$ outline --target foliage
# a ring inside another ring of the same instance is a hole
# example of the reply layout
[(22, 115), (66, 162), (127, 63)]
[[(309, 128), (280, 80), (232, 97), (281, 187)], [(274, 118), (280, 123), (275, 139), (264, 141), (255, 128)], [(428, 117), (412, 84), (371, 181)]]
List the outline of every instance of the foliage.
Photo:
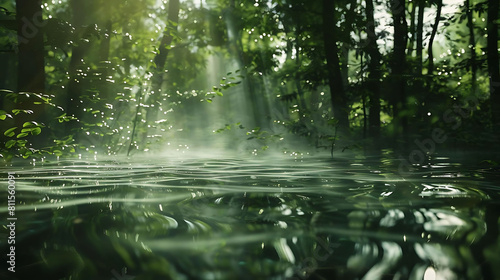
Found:
[[(4, 160), (9, 161), (16, 156), (24, 158), (37, 157), (41, 157), (49, 155), (61, 156), (70, 153), (74, 153), (76, 145), (73, 142), (72, 136), (68, 135), (60, 139), (54, 139), (53, 143), (42, 147), (35, 145), (39, 137), (34, 137), (42, 134), (42, 130), (45, 130), (46, 126), (42, 123), (38, 122), (34, 120), (22, 122), (23, 119), (29, 118), (29, 115), (33, 114), (33, 110), (18, 109), (14, 108), (9, 111), (0, 110), (0, 120), (3, 126), (13, 123), (22, 123), (21, 127), (13, 126), (7, 129), (3, 133), (4, 145), (0, 147), (0, 155)], [(34, 105), (42, 105), (51, 108), (59, 108), (52, 101), (51, 97), (47, 95), (28, 93), (17, 94), (10, 91), (3, 91), (6, 95), (6, 99), (10, 99), (16, 102), (18, 98), (27, 97), (31, 97), (35, 98)]]
[[(44, 4), (44, 13), (46, 97), (39, 95), (31, 104), (53, 108), (41, 112), (39, 117), (14, 124), (14, 117), (27, 114), (26, 109), (16, 107), (13, 92), (4, 96), (0, 118), (6, 122), (2, 126), (5, 138), (3, 154), (26, 156), (48, 154), (61, 154), (65, 151), (93, 150), (99, 145), (108, 154), (148, 150), (162, 139), (175, 138), (175, 131), (184, 129), (187, 123), (180, 120), (186, 116), (199, 127), (208, 113), (206, 106), (226, 106), (235, 112), (224, 115), (227, 119), (214, 123), (212, 127), (239, 122), (258, 129), (247, 138), (260, 140), (287, 137), (273, 131), (284, 128), (293, 134), (305, 137), (312, 147), (330, 147), (335, 140), (368, 138), (369, 118), (375, 104), (379, 104), (382, 138), (389, 139), (399, 138), (398, 125), (404, 125), (406, 137), (426, 135), (435, 127), (443, 128), (457, 141), (464, 143), (480, 143), (486, 134), (495, 134), (491, 118), (487, 63), (487, 2), (467, 1), (471, 6), (459, 5), (454, 12), (441, 15), (433, 48), (435, 69), (429, 73), (425, 68), (427, 49), (434, 13), (427, 14), (419, 35), (419, 3), (407, 2), (406, 24), (409, 29), (407, 45), (401, 47), (405, 50), (407, 69), (402, 73), (393, 73), (394, 41), (391, 8), (387, 3), (375, 2), (376, 22), (368, 22), (367, 6), (351, 0), (338, 1), (333, 16), (337, 19), (334, 38), (327, 38), (322, 17), (322, 1), (287, 0), (253, 1), (239, 0), (181, 1), (178, 22), (171, 22), (168, 16), (169, 1), (114, 1), (92, 0), (80, 5), (83, 10), (80, 14), (74, 3), (65, 1)], [(346, 93), (350, 128), (338, 134), (338, 120), (332, 119), (333, 104), (325, 56), (325, 41), (333, 39), (338, 48), (339, 68)], [(442, 112), (460, 105), (469, 98), (477, 98), (478, 106), (463, 122), (459, 129), (454, 129), (443, 119)], [(154, 62), (164, 35), (172, 36), (165, 69), (158, 69)], [(15, 31), (4, 25), (0, 38), (2, 46), (15, 51), (17, 42)], [(11, 3), (2, 7), (2, 19), (13, 20), (15, 14)], [(49, 146), (32, 147), (32, 138), (48, 138)], [(373, 49), (380, 50), (380, 68), (373, 68)], [(437, 0), (423, 4), (427, 12), (438, 9)], [(13, 89), (12, 75), (6, 78), (0, 86)], [(403, 88), (394, 91), (394, 79), (403, 80)], [(161, 85), (157, 90), (153, 84), (156, 75), (160, 75)], [(6, 56), (8, 65), (15, 67), (15, 56)], [(381, 92), (380, 97), (374, 95), (374, 87)], [(472, 34), (476, 38), (472, 46), (469, 39)], [(373, 80), (375, 70), (380, 77)]]

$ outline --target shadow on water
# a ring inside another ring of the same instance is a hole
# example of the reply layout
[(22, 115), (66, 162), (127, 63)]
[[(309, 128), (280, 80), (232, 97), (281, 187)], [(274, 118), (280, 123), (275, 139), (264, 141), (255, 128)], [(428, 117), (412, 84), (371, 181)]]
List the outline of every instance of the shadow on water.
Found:
[[(444, 156), (434, 157), (426, 164), (403, 176), (392, 173), (400, 163), (387, 154), (380, 157), (357, 156), (353, 154), (337, 159), (314, 157), (282, 158), (230, 158), (220, 159), (200, 158), (176, 160), (158, 158), (153, 160), (116, 158), (98, 161), (79, 160), (50, 162), (29, 166), (8, 168), (16, 173), (16, 276), (21, 279), (154, 279), (500, 279), (500, 243), (498, 231), (500, 212), (500, 177), (497, 169), (487, 166), (465, 166)], [(2, 252), (7, 252), (7, 233), (4, 229), (1, 236)], [(7, 216), (7, 207), (1, 207), (0, 214)], [(7, 201), (6, 194), (2, 194), (2, 201)]]

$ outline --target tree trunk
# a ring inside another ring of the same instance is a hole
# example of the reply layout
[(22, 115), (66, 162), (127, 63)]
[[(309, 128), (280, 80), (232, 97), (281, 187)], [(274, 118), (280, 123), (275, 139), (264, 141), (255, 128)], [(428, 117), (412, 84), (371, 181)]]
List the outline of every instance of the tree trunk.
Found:
[(338, 122), (339, 131), (347, 132), (349, 127), (348, 117), (349, 111), (346, 94), (343, 84), (338, 54), (338, 50), (336, 38), (335, 0), (323, 0), (323, 10), (322, 12), (323, 22), (324, 42), (328, 80), (330, 89), (332, 108), (334, 117)]
[(416, 70), (416, 75), (419, 76), (422, 74), (423, 62), (423, 54), (422, 56), (423, 50), (423, 23), (424, 19), (425, 1), (423, 0), (419, 0), (418, 6), (418, 10), (419, 10), (417, 22), (416, 39), (416, 63), (417, 61)]
[[(300, 111), (299, 118), (302, 119), (303, 114), (307, 109), (307, 104), (304, 98), (304, 94), (301, 83), (302, 79), (300, 71), (296, 71), (295, 78), (295, 83), (297, 91), (297, 99)], [(300, 48), (300, 39), (295, 39), (295, 57), (296, 57), (295, 61), (297, 69), (301, 69), (301, 59)], [(300, 38), (302, 30), (301, 22), (300, 17), (297, 17), (297, 22), (294, 37), (296, 38)]]
[(380, 136), (380, 112), (381, 108), (380, 101), (380, 84), (381, 74), (380, 67), (381, 55), (378, 48), (377, 39), (375, 32), (375, 28), (374, 11), (373, 0), (367, 0), (366, 3), (367, 31), (368, 44), (366, 48), (370, 59), (368, 66), (369, 75), (368, 78), (369, 100), (369, 135), (376, 138)]
[(107, 20), (104, 24), (104, 33), (101, 38), (99, 49), (99, 65), (101, 73), (100, 88), (101, 95), (107, 100), (111, 100), (115, 97), (110, 95), (110, 85), (106, 78), (110, 75), (109, 68), (109, 64), (106, 62), (109, 61), (110, 49), (112, 26), (112, 20)]
[(433, 75), (434, 67), (434, 63), (433, 50), (432, 50), (435, 37), (440, 20), (442, 8), (443, 3), (442, 0), (437, 0), (437, 12), (435, 20), (429, 41), (428, 48), (428, 56), (429, 54), (428, 62), (429, 60), (428, 69), (428, 75)]
[(103, 62), (108, 60), (109, 59), (110, 49), (110, 43), (112, 31), (112, 21), (108, 19), (105, 23), (105, 33), (106, 35), (102, 37), (99, 52), (99, 56), (100, 62)]
[[(154, 62), (156, 66), (156, 69), (153, 75), (151, 85), (151, 94), (147, 100), (145, 100), (150, 106), (146, 112), (146, 120), (149, 125), (156, 117), (159, 111), (155, 108), (159, 105), (157, 101), (161, 100), (162, 90), (162, 86), (164, 79), (166, 62), (174, 38), (173, 34), (177, 31), (179, 16), (180, 5), (179, 0), (170, 0), (168, 6), (167, 25), (162, 37), (158, 51), (158, 52), (154, 58)], [(147, 136), (148, 132), (146, 131), (142, 138), (145, 140)]]
[(465, 0), (465, 6), (467, 18), (467, 26), (469, 30), (469, 46), (471, 54), (470, 60), (472, 79), (472, 93), (475, 94), (476, 88), (477, 66), (477, 62), (475, 44), (476, 46), (475, 40), (474, 25), (473, 20), (472, 9), (470, 6), (470, 0)]
[(488, 34), (487, 41), (487, 57), (488, 69), (490, 80), (490, 97), (493, 127), (498, 137), (498, 133), (500, 126), (500, 73), (498, 49), (498, 27), (499, 0), (490, 0), (488, 10), (488, 25), (487, 30)]
[[(71, 57), (69, 65), (69, 74), (70, 78), (67, 89), (66, 104), (66, 112), (68, 116), (73, 116), (80, 120), (83, 118), (83, 108), (84, 106), (81, 100), (84, 93), (84, 82), (85, 84), (84, 74), (82, 70), (84, 67), (84, 60), (91, 44), (80, 39), (84, 37), (86, 28), (92, 24), (91, 7), (93, 7), (92, 1), (86, 1), (72, 0), (68, 2), (73, 15), (72, 18), (72, 25), (76, 30), (74, 37), (75, 44), (72, 48)], [(68, 125), (68, 130), (74, 129), (76, 133), (80, 128), (79, 122), (71, 121)]]
[(171, 45), (174, 37), (171, 33), (176, 32), (178, 23), (180, 5), (179, 0), (170, 0), (168, 6), (167, 25), (165, 30), (156, 55), (154, 59), (154, 62), (156, 66), (156, 70), (152, 79), (152, 89), (154, 93), (152, 101), (159, 100), (161, 93), (161, 88), (163, 83), (166, 60), (170, 51)]
[[(156, 68), (159, 73), (163, 73), (165, 66), (167, 58), (173, 38), (172, 32), (176, 32), (179, 18), (179, 13), (180, 5), (179, 0), (170, 0), (168, 6), (168, 11), (167, 20), (168, 18), (167, 26), (162, 38), (159, 48), (159, 53), (155, 56), (154, 61), (156, 65)], [(162, 74), (158, 75), (162, 77)]]
[[(413, 83), (410, 93), (417, 100), (418, 104), (422, 104), (425, 100), (425, 95), (426, 90), (424, 84), (422, 76), (423, 66), (423, 32), (425, 7), (426, 1), (424, 0), (418, 0), (418, 16), (417, 20), (416, 41), (416, 63), (414, 72)], [(427, 120), (430, 119), (426, 117), (426, 111), (424, 106), (417, 106), (414, 114), (420, 120), (422, 120), (422, 124), (427, 125)]]
[(405, 0), (391, 0), (391, 10), (393, 15), (394, 33), (394, 47), (391, 64), (393, 85), (392, 96), (392, 103), (395, 125), (396, 125), (395, 130), (396, 134), (403, 134), (403, 136), (407, 136), (407, 126), (408, 124), (406, 108), (405, 78), (406, 60), (405, 51), (407, 40), (407, 26), (405, 16)]
[[(112, 76), (113, 72), (110, 72), (110, 64), (108, 64), (110, 54), (110, 50), (112, 30), (112, 25), (113, 25), (111, 20), (104, 20), (101, 16), (100, 20), (100, 24), (104, 26), (103, 32), (99, 48), (99, 62), (100, 73), (99, 88), (100, 94), (104, 100), (106, 100), (111, 103), (115, 97), (115, 93), (113, 92), (112, 87), (107, 77)], [(111, 139), (112, 139), (111, 135), (105, 135), (103, 138), (104, 142), (110, 143)], [(116, 119), (118, 119), (120, 113), (118, 111), (115, 115)]]
[[(42, 19), (41, 1), (16, 0), (16, 14), (18, 41), (18, 51), (17, 92), (26, 92), (41, 93), (45, 92), (44, 49), (43, 34), (42, 29), (44, 22)], [(33, 104), (40, 100), (32, 96), (19, 95), (15, 105), (16, 109), (32, 110), (33, 114), (21, 114), (15, 117), (15, 125), (18, 129), (19, 133), (24, 123), (28, 121), (46, 122), (44, 111), (44, 106)]]
[(43, 25), (41, 4), (40, 0), (33, 1), (27, 0), (16, 0), (16, 14), (19, 52), (18, 59), (18, 91), (23, 92), (35, 92), (39, 93), (44, 91), (45, 87), (44, 56), (44, 51), (43, 34), (42, 29)]
[(416, 8), (417, 6), (414, 0), (411, 4), (412, 8), (410, 12), (410, 17), (409, 34), (411, 34), (411, 38), (409, 38), (409, 40), (407, 54), (411, 56), (413, 52), (414, 48), (416, 35), (415, 32), (415, 22)]

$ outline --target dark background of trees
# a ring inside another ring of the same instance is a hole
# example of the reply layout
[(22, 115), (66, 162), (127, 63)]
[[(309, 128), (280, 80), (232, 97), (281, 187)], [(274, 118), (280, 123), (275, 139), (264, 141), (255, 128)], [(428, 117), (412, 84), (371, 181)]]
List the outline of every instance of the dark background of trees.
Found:
[(500, 118), (500, 84), (498, 46), (499, 0), (483, 1), (464, 0), (452, 14), (442, 12), (447, 6), (442, 0), (414, 1), (289, 0), (251, 1), (242, 0), (170, 1), (67, 0), (62, 2), (17, 0), (2, 2), (0, 10), (0, 54), (3, 67), (0, 71), (2, 150), (3, 157), (40, 155), (45, 153), (60, 155), (80, 149), (95, 151), (101, 149), (111, 154), (145, 150), (165, 136), (183, 130), (185, 135), (205, 134), (239, 129), (243, 132), (239, 137), (258, 140), (263, 145), (283, 136), (283, 130), (302, 136), (314, 147), (330, 147), (341, 142), (347, 147), (356, 141), (366, 147), (407, 147), (415, 144), (416, 139), (431, 138), (436, 128), (446, 136), (446, 147), (492, 147), (499, 140)]

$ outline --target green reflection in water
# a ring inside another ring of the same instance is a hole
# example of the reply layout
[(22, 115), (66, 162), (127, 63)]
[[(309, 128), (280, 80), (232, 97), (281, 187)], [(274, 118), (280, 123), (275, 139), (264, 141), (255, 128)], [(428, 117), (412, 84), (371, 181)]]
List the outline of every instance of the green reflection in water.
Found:
[[(300, 159), (279, 158), (219, 159), (148, 160), (115, 158), (101, 161), (61, 161), (16, 169), (17, 179), (16, 277), (20, 279), (116, 279), (127, 276), (131, 279), (349, 279), (357, 278), (374, 279), (422, 279), (431, 275), (445, 279), (500, 277), (498, 267), (500, 246), (498, 236), (499, 199), (498, 174), (489, 169), (472, 169), (439, 157), (405, 177), (391, 173), (399, 163), (389, 158), (356, 157), (331, 160), (324, 158), (311, 157)], [(7, 207), (1, 207), (0, 214), (7, 215)], [(7, 240), (7, 233), (3, 230), (1, 240)], [(2, 253), (7, 251), (6, 243), (2, 242)]]

